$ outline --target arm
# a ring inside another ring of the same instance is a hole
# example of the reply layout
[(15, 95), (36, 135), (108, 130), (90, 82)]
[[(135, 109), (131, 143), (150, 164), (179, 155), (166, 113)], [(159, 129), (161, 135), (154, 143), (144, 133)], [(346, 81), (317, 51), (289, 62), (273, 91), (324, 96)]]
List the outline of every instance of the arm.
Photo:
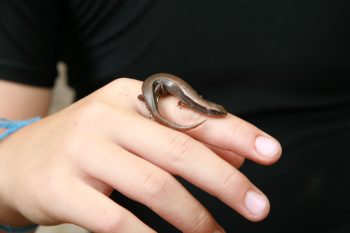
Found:
[[(47, 113), (49, 108), (51, 97), (51, 90), (46, 88), (40, 88), (16, 83), (2, 80), (0, 80), (0, 117), (4, 118), (13, 119), (17, 120), (30, 118), (36, 116), (45, 116)], [(15, 211), (7, 207), (5, 203), (2, 201), (1, 194), (0, 196), (0, 223), (11, 223), (15, 225), (25, 225), (29, 222), (25, 218)]]
[(51, 90), (47, 88), (41, 88), (12, 82), (0, 80), (0, 117), (11, 119), (25, 119), (30, 118), (36, 116), (46, 116), (50, 105), (51, 97)]

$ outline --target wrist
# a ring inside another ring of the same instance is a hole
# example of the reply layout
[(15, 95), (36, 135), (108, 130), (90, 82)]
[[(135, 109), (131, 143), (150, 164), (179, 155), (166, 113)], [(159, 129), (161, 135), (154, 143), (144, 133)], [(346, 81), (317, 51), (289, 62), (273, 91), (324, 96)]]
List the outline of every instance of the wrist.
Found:
[[(2, 180), (0, 188), (0, 233), (29, 233), (34, 232), (38, 225), (33, 224), (18, 211), (10, 206), (10, 202), (5, 197), (10, 195), (5, 195), (5, 190), (6, 184), (5, 186), (6, 177), (5, 180)], [(32, 118), (28, 120), (22, 121), (13, 121), (2, 118), (0, 118), (0, 141), (7, 137), (13, 133), (28, 125), (41, 119), (37, 116), (36, 118)], [(6, 164), (5, 167), (0, 168), (1, 170), (5, 170)], [(4, 161), (0, 161), (0, 163), (4, 163)]]

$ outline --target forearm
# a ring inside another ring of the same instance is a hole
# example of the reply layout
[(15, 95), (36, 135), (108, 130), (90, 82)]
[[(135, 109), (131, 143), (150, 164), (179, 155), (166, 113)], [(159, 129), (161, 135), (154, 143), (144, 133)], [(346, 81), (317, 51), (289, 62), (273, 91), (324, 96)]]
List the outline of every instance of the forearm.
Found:
[(47, 115), (48, 110), (50, 106), (51, 98), (51, 89), (37, 87), (26, 85), (0, 80), (0, 118), (17, 119), (27, 119), (36, 116), (43, 116)]

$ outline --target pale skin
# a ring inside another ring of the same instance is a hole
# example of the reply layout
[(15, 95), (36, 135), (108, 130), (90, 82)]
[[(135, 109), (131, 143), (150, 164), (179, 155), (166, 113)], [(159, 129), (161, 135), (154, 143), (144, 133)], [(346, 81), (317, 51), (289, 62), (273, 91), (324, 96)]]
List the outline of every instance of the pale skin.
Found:
[[(177, 107), (178, 100), (173, 97), (163, 98), (160, 104), (161, 113), (169, 119), (181, 123), (189, 123), (208, 118), (204, 125), (189, 131), (181, 132), (165, 127), (150, 119), (145, 104), (136, 98), (141, 92), (141, 82), (133, 79), (122, 78), (116, 80), (63, 110), (21, 130), (0, 142), (0, 222), (18, 226), (25, 225), (31, 222), (44, 225), (53, 225), (66, 222), (75, 224), (95, 232), (106, 233), (156, 232), (130, 212), (107, 197), (114, 189), (149, 207), (163, 218), (183, 232), (202, 233), (224, 232), (212, 216), (172, 175), (180, 176), (207, 192), (215, 196), (246, 218), (252, 221), (260, 221), (266, 217), (270, 209), (267, 197), (247, 178), (238, 169), (246, 158), (264, 165), (270, 165), (277, 161), (281, 154), (281, 147), (276, 140), (251, 124), (230, 114), (224, 118), (209, 118), (187, 109)], [(49, 107), (51, 93), (49, 89), (32, 87), (4, 81), (0, 81), (0, 116), (12, 119), (24, 119), (39, 115), (45, 116)], [(269, 151), (260, 148), (257, 138), (276, 146)]]

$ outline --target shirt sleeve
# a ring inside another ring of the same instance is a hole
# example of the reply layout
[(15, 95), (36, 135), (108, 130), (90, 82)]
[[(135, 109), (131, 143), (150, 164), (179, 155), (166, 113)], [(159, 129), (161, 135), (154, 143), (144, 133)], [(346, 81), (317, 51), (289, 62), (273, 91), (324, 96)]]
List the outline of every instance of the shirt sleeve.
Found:
[(56, 65), (58, 58), (58, 54), (60, 45), (61, 29), (61, 22), (59, 0), (1, 0), (0, 3), (0, 79), (38, 86), (47, 87), (53, 86), (54, 80), (57, 75)]

